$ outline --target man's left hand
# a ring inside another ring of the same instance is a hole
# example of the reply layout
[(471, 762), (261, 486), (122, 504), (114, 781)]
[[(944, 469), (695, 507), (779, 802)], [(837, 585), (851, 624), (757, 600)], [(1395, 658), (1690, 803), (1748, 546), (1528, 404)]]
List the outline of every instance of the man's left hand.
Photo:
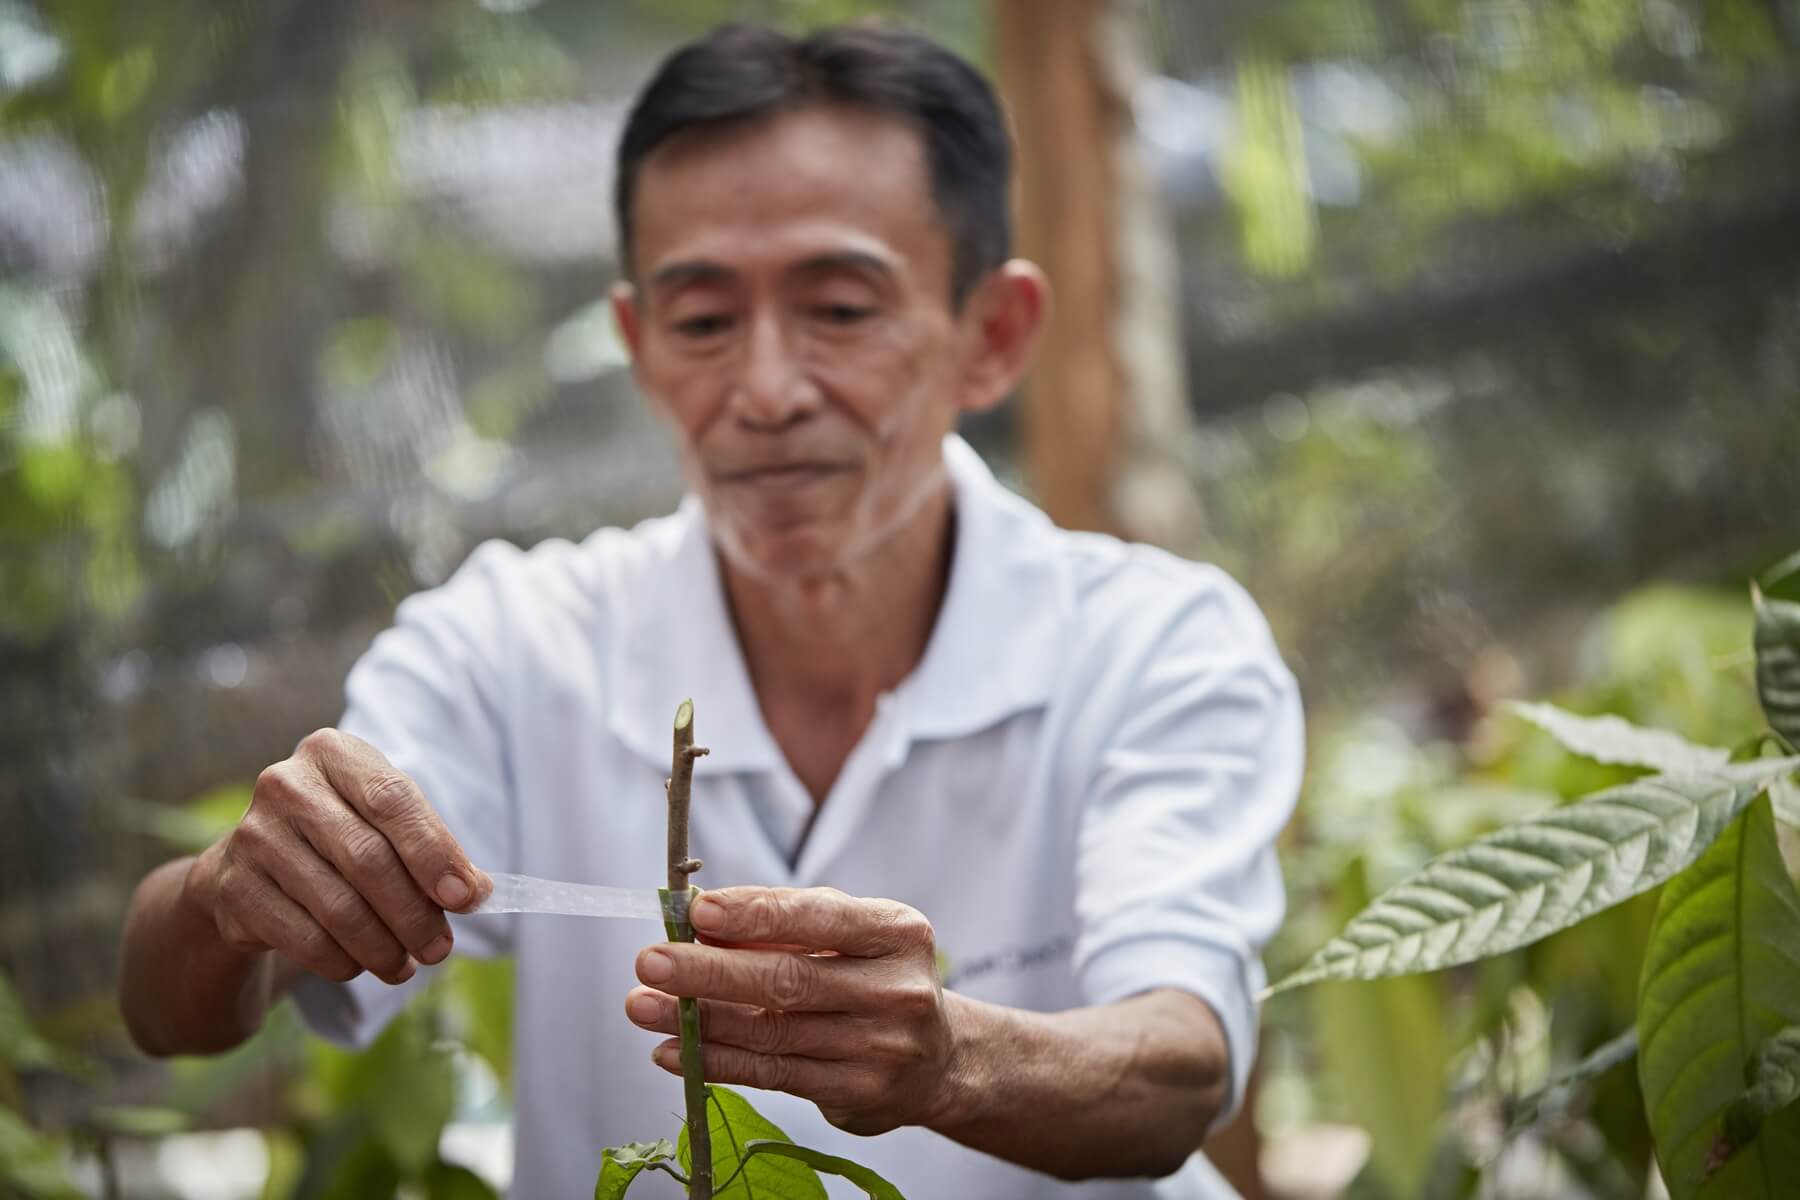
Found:
[[(946, 1117), (961, 1079), (950, 1006), (939, 982), (932, 926), (919, 911), (894, 901), (851, 897), (833, 889), (734, 887), (705, 892), (690, 907), (690, 919), (702, 943), (662, 943), (639, 952), (635, 971), (644, 984), (627, 997), (627, 1014), (638, 1026), (667, 1034), (678, 1034), (677, 996), (699, 999), (705, 1079), (791, 1093), (813, 1101), (832, 1125), (867, 1136), (905, 1125), (931, 1124)], [(680, 1075), (679, 1038), (671, 1038), (652, 1052), (658, 1066)]]

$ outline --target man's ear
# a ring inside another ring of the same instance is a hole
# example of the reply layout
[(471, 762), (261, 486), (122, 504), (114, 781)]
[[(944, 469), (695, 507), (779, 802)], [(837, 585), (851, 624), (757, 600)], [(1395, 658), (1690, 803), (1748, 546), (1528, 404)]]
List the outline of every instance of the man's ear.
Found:
[(1041, 268), (1024, 259), (1012, 259), (984, 277), (964, 300), (963, 320), (970, 340), (959, 392), (959, 407), (964, 411), (982, 411), (1002, 403), (1025, 372), (1045, 323), (1050, 297), (1050, 286)]
[(610, 290), (609, 299), (616, 327), (628, 351), (635, 372), (640, 356), (642, 329), (641, 315), (638, 309), (635, 287), (629, 281), (620, 281), (613, 284)]

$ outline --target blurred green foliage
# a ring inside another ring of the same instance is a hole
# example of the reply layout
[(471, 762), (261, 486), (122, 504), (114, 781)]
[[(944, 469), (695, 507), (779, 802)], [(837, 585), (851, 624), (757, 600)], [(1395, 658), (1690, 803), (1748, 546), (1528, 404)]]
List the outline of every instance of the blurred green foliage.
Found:
[[(445, 568), (478, 533), (580, 533), (592, 507), (507, 524), (472, 481), (533, 437), (566, 449), (554, 412), (611, 413), (600, 297), (609, 265), (546, 266), (477, 238), (425, 195), (402, 191), (404, 132), (426, 121), (618, 99), (665, 47), (729, 16), (796, 27), (873, 12), (909, 18), (981, 61), (987, 36), (983, 6), (942, 0), (633, 0), (626, 4), (442, 5), (71, 0), (0, 3), (0, 36), (42, 50), (34, 70), (0, 76), (0, 144), (48, 140), (92, 174), (94, 263), (0, 278), (0, 639), (27, 756), (15, 789), (91, 839), (66, 860), (124, 875), (148, 858), (204, 845), (243, 810), (245, 765), (230, 762), (196, 785), (145, 783), (131, 765), (190, 756), (133, 727), (115, 760), (90, 722), (98, 684), (134, 649), (171, 675), (213, 642), (273, 636), (290, 599), (324, 635), (357, 628)], [(1800, 429), (1792, 286), (1738, 281), (1700, 291), (1673, 315), (1627, 311), (1632, 298), (1553, 271), (1510, 311), (1572, 295), (1615, 320), (1582, 327), (1568, 345), (1470, 320), (1463, 352), (1365, 377), (1339, 366), (1274, 393), (1196, 371), (1197, 408), (1246, 391), (1245, 417), (1208, 425), (1190, 461), (1209, 526), (1196, 546), (1251, 585), (1309, 686), (1314, 752), (1302, 819), (1284, 849), (1293, 916), (1269, 958), (1277, 977), (1366, 896), (1485, 830), (1632, 774), (1575, 757), (1489, 704), (1513, 677), (1567, 681), (1557, 700), (1726, 745), (1757, 724), (1742, 596), (1689, 585), (1642, 588), (1588, 622), (1620, 577), (1722, 578), (1759, 553), (1791, 508), (1740, 521), (1772, 469), (1787, 480)], [(1301, 359), (1282, 322), (1363, 306), (1412, 285), (1479, 291), (1488, 270), (1603, 259), (1769, 198), (1798, 78), (1794, 7), (1743, 0), (1180, 2), (1141, 5), (1163, 68), (1228, 96), (1235, 134), (1216, 170), (1222, 206), (1181, 220), (1195, 329), (1271, 339), (1271, 357)], [(290, 1011), (233, 1054), (176, 1065), (155, 1105), (115, 1104), (106, 1084), (138, 1073), (104, 993), (80, 978), (75, 1000), (30, 1022), (14, 989), (0, 986), (0, 1180), (31, 1195), (67, 1195), (63, 1153), (95, 1164), (107, 1147), (243, 1119), (252, 1095), (277, 1196), (371, 1195), (402, 1182), (430, 1196), (485, 1195), (484, 1186), (437, 1154), (459, 1087), (508, 1086), (512, 995), (507, 965), (457, 961), (363, 1061), (305, 1041)], [(1654, 903), (1647, 897), (1511, 957), (1423, 980), (1272, 1002), (1266, 1127), (1278, 1134), (1323, 1116), (1364, 1124), (1376, 1140), (1359, 1195), (1468, 1195), (1478, 1166), (1505, 1155), (1509, 1108), (1628, 1023)], [(1639, 1196), (1651, 1149), (1635, 1077), (1614, 1069), (1529, 1134), (1597, 1196)], [(158, 154), (185, 129), (216, 117), (238, 122), (238, 193), (171, 250), (144, 233)], [(1324, 203), (1300, 96), (1318, 67), (1360, 69), (1376, 120), (1339, 127), (1359, 183), (1354, 203)], [(455, 411), (415, 464), (371, 419), (405, 407), (423, 363), (450, 373)], [(333, 715), (337, 681), (251, 738), (184, 710), (183, 721), (252, 756)], [(1732, 228), (1689, 245), (1681, 283), (1727, 251)], [(0, 889), (57, 859), (27, 835)], [(1629, 541), (1632, 522), (1681, 531), (1687, 511), (1701, 534)], [(110, 940), (122, 895), (115, 878), (95, 925)], [(1419, 714), (1450, 673), (1460, 708)], [(1431, 332), (1431, 303), (1385, 323)], [(46, 884), (47, 913), (88, 878)], [(612, 428), (595, 418), (578, 449), (600, 450)], [(581, 351), (572, 371), (547, 352), (558, 338)], [(1565, 441), (1598, 447), (1578, 458), (1550, 454)]]
[[(1641, 1197), (1653, 1159), (1636, 1076), (1617, 1058), (1583, 1088), (1558, 1092), (1555, 1104), (1538, 1105), (1553, 1076), (1634, 1025), (1641, 969), (1658, 900), (1652, 891), (1514, 954), (1432, 974), (1319, 986), (1302, 996), (1279, 993), (1267, 1005), (1273, 1075), (1261, 1117), (1272, 1135), (1325, 1118), (1359, 1125), (1372, 1136), (1371, 1157), (1351, 1192), (1356, 1196), (1465, 1197), (1496, 1182), (1508, 1158), (1546, 1188), (1574, 1179), (1598, 1197)], [(1520, 818), (1644, 773), (1573, 754), (1539, 728), (1494, 708), (1462, 743), (1418, 743), (1392, 721), (1356, 715), (1315, 735), (1320, 746), (1283, 859), (1290, 887), (1291, 915), (1269, 956), (1272, 979), (1284, 976), (1370, 899), (1417, 872), (1428, 860)], [(1619, 714), (1635, 724), (1668, 728), (1697, 743), (1731, 746), (1763, 725), (1750, 645), (1751, 605), (1744, 594), (1654, 584), (1626, 596), (1590, 622), (1575, 647), (1573, 679), (1556, 701), (1575, 712)]]
[[(445, 1128), (455, 1116), (489, 1122), (505, 1117), (502, 1084), (510, 1075), (512, 975), (510, 962), (457, 959), (363, 1052), (345, 1051), (304, 1035), (291, 1007), (278, 1008), (255, 1038), (213, 1059), (177, 1059), (155, 1106), (90, 1105), (75, 1124), (52, 1131), (33, 1126), (20, 1111), (20, 1074), (77, 1071), (90, 1088), (104, 1084), (105, 1076), (73, 1050), (55, 1044), (29, 1022), (4, 976), (0, 976), (0, 1181), (30, 1197), (54, 1200), (80, 1195), (67, 1164), (87, 1164), (110, 1190), (120, 1186), (114, 1163), (122, 1148), (226, 1122), (239, 1125), (247, 1098), (266, 1147), (270, 1171), (264, 1194), (272, 1200), (389, 1194), (402, 1185), (431, 1200), (494, 1196), (493, 1188), (465, 1165), (444, 1160), (439, 1150)], [(116, 1045), (124, 1035), (110, 1013), (105, 1039)]]

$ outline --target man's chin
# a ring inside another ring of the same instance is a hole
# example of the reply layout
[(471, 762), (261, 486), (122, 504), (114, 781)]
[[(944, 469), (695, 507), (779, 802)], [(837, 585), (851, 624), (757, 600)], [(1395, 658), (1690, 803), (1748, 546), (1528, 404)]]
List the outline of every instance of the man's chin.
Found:
[(720, 539), (721, 549), (728, 563), (738, 574), (769, 583), (797, 583), (833, 575), (842, 569), (848, 556), (845, 541), (835, 523), (810, 522), (778, 530), (733, 531)]

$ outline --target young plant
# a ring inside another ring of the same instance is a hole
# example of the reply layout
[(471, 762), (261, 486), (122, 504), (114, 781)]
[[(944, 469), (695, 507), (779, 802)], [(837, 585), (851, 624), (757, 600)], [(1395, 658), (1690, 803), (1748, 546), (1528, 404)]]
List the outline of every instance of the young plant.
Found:
[[(1766, 597), (1753, 587), (1757, 694), (1770, 727), (1737, 754), (1609, 717), (1583, 717), (1540, 703), (1514, 708), (1576, 753), (1604, 762), (1645, 768), (1654, 773), (1505, 827), (1434, 859), (1358, 913), (1340, 933), (1265, 995), (1323, 980), (1366, 980), (1437, 970), (1514, 951), (1664, 883), (1640, 974), (1635, 1024), (1520, 1107), (1531, 1115), (1546, 1094), (1578, 1086), (1634, 1056), (1658, 1162), (1673, 1200), (1712, 1196), (1759, 1200), (1792, 1194), (1792, 1165), (1800, 1160), (1800, 921), (1800, 895), (1779, 847), (1778, 826), (1800, 827), (1795, 776), (1800, 756), (1800, 604)], [(1759, 757), (1772, 744), (1783, 757)]]
[[(619, 1200), (638, 1176), (649, 1169), (671, 1175), (687, 1187), (689, 1200), (753, 1200), (758, 1196), (797, 1200), (827, 1200), (819, 1172), (847, 1178), (874, 1200), (903, 1200), (900, 1191), (872, 1170), (846, 1159), (797, 1145), (780, 1129), (759, 1114), (746, 1098), (729, 1089), (705, 1085), (697, 1001), (682, 997), (678, 1007), (685, 1116), (676, 1144), (663, 1139), (604, 1149), (594, 1200)], [(689, 879), (703, 864), (687, 854), (693, 762), (708, 751), (694, 743), (693, 702), (683, 700), (674, 718), (672, 772), (665, 785), (668, 804), (668, 888), (661, 890), (666, 934), (671, 941), (694, 941), (687, 909), (698, 892)]]

